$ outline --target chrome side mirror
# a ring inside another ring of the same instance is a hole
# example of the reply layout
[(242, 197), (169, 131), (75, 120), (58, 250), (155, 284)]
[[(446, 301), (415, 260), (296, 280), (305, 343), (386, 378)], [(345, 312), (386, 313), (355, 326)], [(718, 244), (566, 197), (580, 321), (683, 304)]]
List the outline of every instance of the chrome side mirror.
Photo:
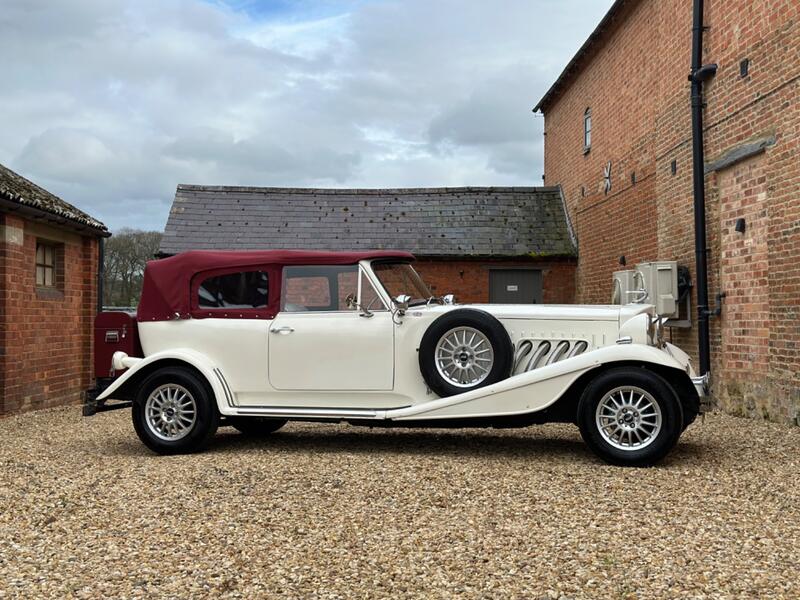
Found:
[(402, 315), (408, 310), (409, 304), (412, 298), (411, 296), (405, 294), (401, 294), (393, 299), (395, 306), (399, 314)]
[(358, 310), (360, 316), (367, 318), (374, 316), (374, 313), (367, 308), (363, 307), (357, 300), (354, 294), (351, 293), (346, 296), (345, 301), (346, 306), (350, 310)]
[(442, 297), (443, 304), (448, 305), (453, 305), (456, 303), (456, 299), (454, 294), (447, 294)]

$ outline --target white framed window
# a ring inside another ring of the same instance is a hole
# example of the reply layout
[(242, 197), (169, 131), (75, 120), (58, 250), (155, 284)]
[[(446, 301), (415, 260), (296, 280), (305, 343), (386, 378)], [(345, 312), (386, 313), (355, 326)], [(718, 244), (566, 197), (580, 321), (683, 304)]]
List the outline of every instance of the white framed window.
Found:
[(592, 119), (591, 108), (587, 108), (584, 113), (583, 120), (583, 128), (584, 134), (583, 139), (584, 149), (583, 148), (584, 154), (589, 152), (591, 148)]
[(43, 288), (55, 288), (57, 285), (57, 246), (43, 241), (37, 241), (35, 261), (35, 270), (36, 286)]

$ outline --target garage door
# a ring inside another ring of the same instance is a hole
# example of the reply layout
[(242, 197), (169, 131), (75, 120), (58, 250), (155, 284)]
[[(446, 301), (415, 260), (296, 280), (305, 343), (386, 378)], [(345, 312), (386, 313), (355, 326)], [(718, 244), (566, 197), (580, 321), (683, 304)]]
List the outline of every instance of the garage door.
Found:
[(490, 302), (506, 304), (533, 304), (542, 303), (542, 271), (533, 269), (492, 269), (490, 273)]

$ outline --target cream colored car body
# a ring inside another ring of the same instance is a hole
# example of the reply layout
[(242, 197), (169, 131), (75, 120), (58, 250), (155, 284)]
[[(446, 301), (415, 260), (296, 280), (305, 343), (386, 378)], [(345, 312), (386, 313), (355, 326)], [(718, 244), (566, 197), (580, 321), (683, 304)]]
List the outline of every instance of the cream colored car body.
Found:
[[(593, 369), (613, 363), (649, 364), (685, 371), (702, 391), (686, 354), (668, 343), (656, 348), (648, 333), (653, 307), (644, 305), (611, 306), (547, 305), (430, 305), (410, 308), (401, 315), (370, 268), (370, 260), (359, 264), (381, 297), (383, 307), (374, 307), (369, 317), (359, 310), (331, 312), (279, 313), (273, 320), (201, 318), (138, 323), (139, 334), (145, 358), (133, 358), (121, 353), (114, 354), (114, 367), (128, 370), (98, 397), (107, 400), (140, 370), (163, 360), (180, 360), (197, 368), (208, 379), (222, 416), (255, 415), (285, 418), (322, 419), (366, 419), (402, 421), (514, 416), (540, 411), (555, 403), (580, 376)], [(441, 399), (428, 389), (419, 369), (418, 352), (421, 338), (433, 321), (445, 312), (467, 307), (485, 311), (495, 316), (505, 327), (516, 349), (523, 340), (587, 342), (584, 353), (517, 374), (495, 384)]]

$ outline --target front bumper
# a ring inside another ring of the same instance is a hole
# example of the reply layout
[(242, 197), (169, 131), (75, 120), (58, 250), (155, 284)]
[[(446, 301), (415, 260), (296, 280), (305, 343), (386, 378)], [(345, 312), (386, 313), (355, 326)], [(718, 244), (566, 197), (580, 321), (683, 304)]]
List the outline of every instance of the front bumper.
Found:
[(698, 394), (701, 399), (709, 395), (709, 374), (706, 374), (702, 376), (696, 376), (690, 378)]
[(698, 376), (692, 367), (690, 356), (673, 344), (665, 343), (663, 349), (668, 353), (682, 365), (690, 379), (698, 397), (698, 413), (703, 414), (709, 412), (714, 408), (714, 401), (710, 394), (710, 373)]
[(699, 398), (699, 413), (703, 414), (711, 412), (714, 408), (714, 401), (710, 394), (710, 374), (706, 373), (705, 375), (699, 376), (692, 376), (691, 379)]

